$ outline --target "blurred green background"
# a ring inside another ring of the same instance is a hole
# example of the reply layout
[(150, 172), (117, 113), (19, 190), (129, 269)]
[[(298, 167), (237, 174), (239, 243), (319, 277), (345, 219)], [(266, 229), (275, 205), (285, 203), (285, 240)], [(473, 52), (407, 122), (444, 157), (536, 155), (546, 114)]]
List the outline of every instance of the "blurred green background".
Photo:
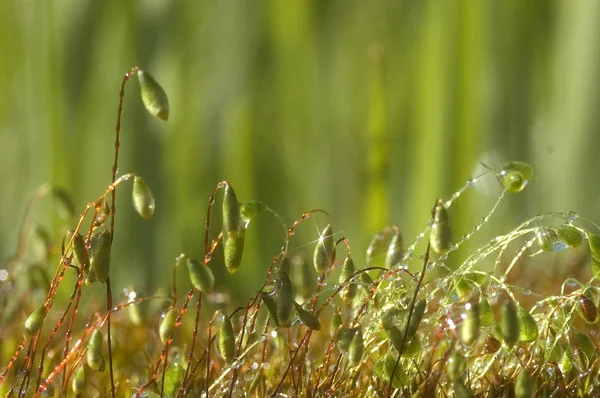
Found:
[[(0, 2), (0, 258), (8, 258), (14, 250), (19, 224), (27, 200), (43, 181), (68, 188), (80, 211), (103, 191), (110, 180), (119, 89), (123, 74), (135, 64), (155, 75), (170, 96), (171, 115), (166, 124), (145, 114), (133, 79), (128, 86), (123, 123), (120, 173), (137, 172), (146, 178), (157, 199), (156, 218), (142, 221), (131, 209), (129, 187), (120, 190), (111, 276), (116, 289), (133, 286), (149, 292), (168, 280), (176, 256), (182, 251), (201, 258), (207, 201), (218, 180), (229, 180), (241, 200), (259, 199), (280, 213), (290, 223), (305, 211), (319, 207), (332, 212), (335, 230), (349, 238), (359, 266), (371, 235), (385, 225), (398, 224), (409, 242), (425, 225), (436, 196), (448, 197), (479, 169), (480, 160), (496, 168), (508, 160), (523, 160), (533, 165), (536, 176), (522, 194), (508, 196), (491, 228), (482, 232), (487, 238), (514, 226), (526, 217), (553, 210), (574, 210), (591, 219), (600, 220), (598, 173), (600, 74), (600, 1), (413, 1), (386, 0), (300, 1), (93, 1), (77, 0), (43, 1), (7, 0)], [(228, 277), (218, 265), (220, 289), (242, 300), (259, 287), (270, 262), (283, 243), (281, 226), (267, 214), (258, 217), (249, 228), (244, 262), (238, 273)], [(463, 196), (450, 211), (456, 237), (466, 233), (488, 211), (499, 189), (485, 184)], [(319, 216), (301, 227), (291, 243), (292, 253), (310, 253), (326, 218)], [(67, 227), (52, 214), (49, 199), (38, 210), (36, 220), (54, 228), (58, 238)], [(220, 228), (217, 210), (213, 234)]]

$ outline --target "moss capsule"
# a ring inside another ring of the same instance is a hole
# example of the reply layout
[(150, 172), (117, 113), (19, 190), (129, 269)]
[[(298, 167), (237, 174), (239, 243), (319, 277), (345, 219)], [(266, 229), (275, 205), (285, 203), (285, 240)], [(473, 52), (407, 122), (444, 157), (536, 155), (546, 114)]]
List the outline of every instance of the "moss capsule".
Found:
[(100, 233), (92, 236), (90, 251), (89, 269), (86, 280), (86, 284), (97, 282), (104, 283), (109, 275), (111, 259), (111, 251), (112, 241), (110, 231), (105, 230)]
[(535, 383), (528, 371), (526, 369), (522, 369), (517, 378), (514, 391), (515, 393), (515, 398), (534, 398), (536, 391)]
[(407, 337), (412, 338), (416, 333), (421, 322), (427, 307), (426, 299), (421, 299), (416, 302), (414, 308), (413, 313), (410, 320), (409, 326), (407, 332)]
[(520, 325), (517, 306), (511, 299), (507, 299), (502, 306), (501, 315), (500, 328), (504, 342), (508, 347), (512, 347), (519, 341), (520, 335)]
[(404, 248), (403, 237), (400, 231), (398, 231), (393, 235), (387, 250), (385, 264), (386, 268), (390, 269), (401, 262), (404, 256)]
[(501, 169), (496, 176), (498, 181), (503, 188), (513, 193), (518, 193), (524, 189), (533, 176), (533, 168), (528, 164), (523, 162), (513, 161), (507, 163), (501, 167)]
[(466, 370), (467, 364), (466, 358), (458, 351), (454, 351), (450, 356), (448, 360), (446, 368), (449, 376), (450, 376), (450, 380), (455, 380), (459, 378), (463, 375)]
[(519, 330), (519, 341), (524, 342), (532, 342), (537, 340), (538, 336), (538, 326), (535, 320), (531, 314), (523, 308), (519, 306), (518, 310)]
[(287, 274), (283, 273), (279, 273), (276, 278), (274, 289), (270, 292), (262, 292), (261, 296), (276, 324), (283, 327), (289, 327), (291, 319), (292, 311), (294, 309), (293, 290), (291, 282)]
[(465, 384), (461, 377), (453, 381), (454, 395), (455, 398), (468, 398), (472, 397), (471, 391), (469, 389)]
[(330, 323), (330, 334), (332, 337), (335, 336), (338, 330), (342, 324), (342, 319), (340, 314), (336, 312), (332, 315), (332, 317)]
[(583, 235), (578, 229), (571, 225), (566, 224), (560, 226), (556, 229), (559, 237), (564, 243), (570, 247), (576, 247), (580, 246), (583, 241)]
[(322, 232), (315, 248), (313, 258), (313, 263), (316, 271), (320, 274), (324, 273), (334, 261), (335, 257), (335, 244), (333, 234), (332, 227), (329, 223)]
[(164, 121), (168, 120), (169, 114), (169, 107), (168, 98), (165, 91), (155, 79), (148, 73), (140, 69), (137, 72), (138, 79), (140, 84), (141, 94), (142, 101), (147, 111), (154, 116)]
[(468, 346), (473, 344), (477, 339), (479, 335), (481, 322), (480, 321), (480, 309), (478, 301), (473, 301), (465, 304), (465, 317), (463, 322), (459, 328), (459, 336), (461, 340), (464, 344)]
[(185, 256), (184, 259), (186, 263), (189, 273), (190, 280), (193, 286), (197, 289), (203, 292), (208, 293), (212, 292), (214, 285), (215, 279), (213, 274), (210, 268), (205, 264), (201, 263), (190, 257)]
[(142, 217), (146, 219), (150, 219), (153, 217), (155, 209), (155, 200), (153, 195), (150, 189), (143, 178), (135, 175), (133, 183), (132, 196), (132, 201), (134, 208), (138, 214)]
[(227, 362), (231, 362), (235, 356), (235, 337), (231, 320), (227, 315), (223, 314), (221, 325), (219, 329), (217, 337), (218, 337), (217, 343), (221, 357)]
[[(339, 283), (342, 284), (347, 282), (351, 276), (355, 273), (355, 269), (354, 262), (350, 256), (345, 259), (339, 278)], [(342, 291), (342, 295), (343, 299), (348, 300), (352, 300), (356, 296), (357, 286), (355, 283), (349, 283)]]
[[(85, 255), (85, 243), (83, 237), (78, 233), (74, 236), (72, 248), (73, 258), (73, 264), (79, 267), (83, 267), (83, 271), (87, 272), (89, 260), (88, 256)], [(74, 231), (69, 231), (65, 237), (65, 241), (68, 242), (73, 236)]]
[(480, 321), (482, 326), (487, 326), (491, 325), (494, 321), (494, 315), (488, 300), (482, 297), (479, 302), (479, 315)]
[(361, 362), (364, 355), (364, 344), (362, 330), (358, 327), (354, 329), (354, 334), (348, 348), (348, 356), (350, 363), (354, 366), (358, 365)]
[(95, 329), (92, 333), (88, 345), (88, 350), (86, 354), (86, 361), (88, 365), (91, 369), (103, 372), (105, 368), (105, 359), (103, 353), (103, 337), (100, 329)]
[(489, 354), (497, 352), (501, 347), (501, 342), (495, 338), (491, 336), (487, 337), (484, 343), (484, 353)]
[(167, 344), (167, 343), (173, 336), (176, 321), (178, 312), (176, 309), (172, 308), (167, 311), (160, 323), (159, 330), (159, 336), (163, 344)]
[(442, 200), (438, 200), (433, 221), (431, 228), (430, 239), (431, 247), (437, 254), (442, 255), (448, 252), (452, 244), (451, 232), (449, 224), (447, 210)]
[(244, 245), (245, 225), (242, 215), (241, 207), (234, 190), (232, 186), (227, 184), (224, 190), (223, 202), (222, 206), (223, 222), (222, 232), (223, 232), (224, 259), (226, 267), (229, 273), (233, 273), (239, 268), (242, 258)]
[(576, 307), (578, 314), (589, 324), (593, 324), (597, 323), (598, 319), (598, 312), (597, 307), (592, 298), (593, 297), (593, 293), (591, 289), (587, 289), (583, 294), (579, 295), (578, 300), (578, 304)]
[(102, 206), (100, 208), (96, 217), (96, 224), (98, 225), (102, 225), (108, 218), (111, 212), (109, 205), (107, 200), (103, 200)]
[(294, 302), (294, 305), (299, 317), (303, 324), (310, 328), (314, 330), (320, 330), (321, 326), (319, 321), (316, 315), (309, 311), (304, 309), (300, 304)]
[(24, 330), (23, 334), (25, 338), (30, 338), (39, 332), (47, 313), (45, 305), (42, 305), (30, 314), (27, 318), (24, 325)]
[(73, 393), (77, 395), (82, 393), (84, 389), (85, 385), (85, 368), (82, 364), (81, 366), (79, 366), (77, 370), (76, 370), (72, 380), (72, 385), (71, 385)]
[(546, 227), (540, 227), (536, 232), (536, 239), (541, 250), (549, 252), (561, 250), (565, 248), (566, 244), (560, 239), (558, 234), (556, 230), (552, 228)]

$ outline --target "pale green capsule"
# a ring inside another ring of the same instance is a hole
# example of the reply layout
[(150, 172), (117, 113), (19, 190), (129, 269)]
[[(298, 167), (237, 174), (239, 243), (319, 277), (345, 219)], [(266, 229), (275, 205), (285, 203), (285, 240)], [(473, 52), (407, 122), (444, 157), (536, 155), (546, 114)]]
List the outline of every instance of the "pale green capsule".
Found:
[(511, 299), (507, 299), (502, 306), (501, 315), (500, 328), (504, 342), (508, 347), (512, 347), (520, 340), (520, 325), (517, 306)]
[(334, 261), (335, 257), (335, 244), (333, 234), (332, 227), (329, 223), (323, 231), (320, 236), (314, 251), (313, 262), (316, 271), (320, 274), (324, 273)]
[(447, 210), (442, 200), (438, 200), (435, 211), (433, 222), (431, 227), (430, 240), (431, 247), (438, 255), (442, 255), (448, 252), (452, 245), (452, 241), (451, 230), (449, 224)]
[(78, 368), (75, 372), (74, 376), (72, 380), (72, 390), (75, 395), (80, 394), (83, 392), (85, 385), (85, 367), (82, 365), (78, 367)]
[(388, 228), (387, 228), (375, 234), (370, 243), (366, 252), (366, 265), (367, 267), (383, 265), (383, 261), (387, 255), (387, 251), (390, 247), (385, 245), (387, 242), (386, 238), (390, 231)]
[(583, 235), (578, 229), (571, 225), (566, 224), (560, 226), (556, 229), (559, 237), (564, 243), (570, 247), (576, 247), (580, 246), (583, 241)]
[(177, 309), (171, 308), (166, 313), (161, 321), (159, 328), (159, 337), (163, 344), (167, 344), (167, 343), (173, 336), (176, 321), (178, 313)]
[(217, 337), (218, 337), (217, 343), (221, 357), (227, 362), (231, 362), (235, 356), (235, 337), (231, 320), (227, 315), (223, 314), (221, 325), (219, 329)]
[(319, 321), (317, 317), (311, 312), (306, 310), (298, 303), (294, 302), (294, 306), (302, 323), (308, 327), (314, 330), (320, 330), (321, 326)]
[(132, 201), (134, 208), (138, 214), (142, 217), (146, 219), (150, 219), (153, 217), (155, 209), (155, 200), (153, 195), (150, 189), (143, 178), (135, 175), (133, 183), (132, 196)]
[(347, 354), (351, 343), (353, 339), (359, 328), (358, 327), (350, 328), (342, 327), (336, 336), (336, 342), (339, 348), (343, 353)]
[(407, 337), (412, 338), (416, 333), (421, 322), (427, 307), (426, 299), (421, 299), (416, 302), (414, 308), (413, 313), (410, 320), (409, 326), (407, 332)]
[(23, 334), (25, 338), (30, 338), (37, 334), (43, 324), (45, 318), (47, 314), (47, 311), (45, 305), (42, 305), (30, 314), (27, 318), (24, 325), (24, 330)]
[(185, 373), (185, 369), (176, 362), (173, 364), (169, 363), (169, 366), (165, 374), (164, 395), (166, 397), (175, 397), (177, 394), (183, 380)]
[[(339, 278), (339, 283), (342, 284), (348, 281), (351, 276), (355, 273), (355, 269), (354, 262), (350, 256), (345, 259)], [(343, 299), (348, 300), (352, 300), (356, 296), (357, 286), (355, 283), (349, 283), (342, 291), (342, 295)]]
[(534, 318), (530, 313), (519, 306), (518, 312), (519, 328), (519, 341), (524, 342), (532, 342), (537, 340), (538, 336), (538, 326)]
[(406, 342), (404, 349), (402, 353), (402, 357), (409, 358), (415, 358), (419, 356), (423, 351), (421, 341), (418, 336), (415, 336)]
[(502, 187), (510, 192), (515, 193), (522, 191), (526, 186), (533, 176), (533, 168), (525, 162), (512, 161), (507, 163), (501, 167), (501, 169), (496, 176), (498, 181)]
[(515, 393), (515, 398), (531, 398), (535, 397), (536, 392), (536, 388), (535, 383), (528, 371), (526, 369), (522, 369), (517, 378), (514, 391)]
[(332, 315), (332, 317), (330, 323), (330, 334), (332, 337), (336, 335), (338, 329), (342, 324), (342, 319), (340, 314), (336, 312)]
[(286, 273), (279, 273), (276, 278), (274, 289), (270, 292), (262, 292), (261, 296), (276, 324), (282, 327), (289, 327), (294, 306), (293, 295), (293, 290), (291, 282)]
[(168, 120), (169, 114), (169, 105), (168, 98), (165, 91), (155, 79), (148, 73), (140, 69), (137, 72), (138, 79), (140, 84), (141, 94), (142, 101), (147, 111), (154, 116), (164, 121)]
[(89, 266), (89, 271), (85, 282), (88, 284), (95, 282), (103, 283), (108, 279), (111, 261), (111, 253), (112, 239), (109, 230), (105, 230), (100, 233), (92, 236), (91, 242)]
[(560, 238), (556, 230), (552, 228), (546, 227), (540, 227), (536, 232), (536, 239), (541, 250), (549, 252), (561, 250), (567, 247), (567, 246)]
[(403, 237), (400, 231), (397, 231), (392, 237), (387, 250), (385, 264), (386, 268), (390, 269), (401, 262), (404, 256), (404, 250)]
[(462, 377), (462, 376), (466, 370), (467, 364), (466, 358), (458, 351), (454, 351), (448, 359), (447, 365), (446, 367), (450, 380), (455, 380)]
[(215, 280), (214, 276), (210, 268), (205, 264), (201, 263), (190, 257), (184, 257), (189, 273), (190, 280), (193, 286), (200, 291), (207, 293), (212, 292), (214, 286)]
[(239, 267), (241, 263), (243, 253), (245, 232), (245, 224), (243, 220), (241, 207), (234, 190), (232, 186), (227, 184), (224, 190), (223, 202), (222, 206), (223, 224), (222, 230), (223, 234), (224, 259), (226, 267), (229, 273), (235, 272)]
[(354, 335), (349, 345), (348, 350), (348, 357), (351, 365), (356, 366), (361, 362), (364, 355), (364, 344), (362, 331), (358, 326), (355, 330)]
[(487, 326), (491, 325), (494, 321), (494, 315), (488, 300), (487, 301), (483, 296), (479, 302), (479, 314), (480, 322), (482, 326)]
[(465, 317), (462, 324), (459, 327), (459, 336), (464, 345), (471, 346), (477, 339), (479, 335), (481, 323), (479, 302), (475, 301), (472, 301), (465, 304)]
[(96, 223), (97, 225), (101, 225), (107, 220), (110, 215), (111, 211), (107, 200), (103, 200), (102, 206), (101, 207), (96, 217)]
[(105, 367), (105, 359), (103, 353), (103, 337), (100, 329), (95, 329), (92, 333), (88, 345), (88, 350), (86, 354), (86, 360), (88, 365), (91, 369), (96, 370), (103, 372)]
[(564, 375), (568, 375), (571, 371), (573, 368), (573, 363), (571, 357), (572, 359), (573, 353), (569, 350), (565, 350), (565, 351), (562, 356), (562, 358), (559, 364), (559, 368), (563, 374)]
[[(83, 238), (81, 234), (77, 233), (74, 238), (72, 247), (73, 259), (72, 261), (75, 266), (81, 267), (85, 260), (85, 264), (83, 267), (85, 273), (89, 267), (89, 258), (85, 254), (85, 243)], [(73, 231), (68, 231), (65, 237), (65, 242), (68, 243), (73, 236)]]

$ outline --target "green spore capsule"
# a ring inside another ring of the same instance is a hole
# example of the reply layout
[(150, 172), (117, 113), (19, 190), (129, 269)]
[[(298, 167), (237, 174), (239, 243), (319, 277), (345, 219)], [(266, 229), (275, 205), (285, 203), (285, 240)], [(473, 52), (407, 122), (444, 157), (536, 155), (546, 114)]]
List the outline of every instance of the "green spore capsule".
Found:
[(480, 321), (482, 326), (487, 326), (491, 325), (494, 321), (494, 315), (490, 305), (487, 299), (483, 298), (481, 298), (479, 302), (479, 315)]
[[(350, 256), (345, 259), (339, 278), (339, 283), (342, 284), (347, 282), (352, 276), (355, 272), (355, 267), (354, 262)], [(342, 289), (342, 296), (344, 300), (352, 300), (356, 295), (357, 289), (357, 285), (354, 283), (348, 283), (348, 285)]]
[(578, 305), (575, 307), (580, 317), (584, 319), (588, 324), (594, 324), (598, 322), (598, 312), (597, 307), (592, 298), (594, 295), (592, 289), (587, 289), (583, 294), (579, 295), (578, 300)]
[(291, 282), (287, 274), (280, 272), (277, 276), (275, 282), (275, 286), (271, 292), (262, 292), (261, 296), (277, 326), (285, 327), (289, 327), (294, 307), (293, 294), (293, 290)]
[(140, 84), (141, 94), (142, 101), (147, 111), (154, 116), (164, 121), (168, 120), (169, 114), (169, 107), (168, 98), (165, 91), (155, 79), (148, 73), (140, 69), (137, 72), (138, 79)]
[(362, 331), (359, 326), (354, 329), (354, 334), (348, 348), (348, 357), (351, 365), (356, 366), (361, 362), (364, 355), (364, 344)]
[(469, 389), (465, 384), (461, 377), (460, 378), (453, 381), (454, 395), (455, 398), (468, 398), (472, 397), (471, 391)]
[(535, 320), (531, 314), (523, 308), (519, 306), (518, 310), (519, 330), (519, 341), (524, 342), (532, 342), (537, 340), (538, 336), (538, 326)]
[(72, 385), (71, 385), (73, 393), (77, 395), (82, 393), (84, 389), (85, 385), (85, 367), (83, 366), (79, 366), (77, 370), (75, 372), (74, 376), (72, 380)]
[(224, 262), (229, 273), (234, 273), (239, 267), (241, 263), (243, 253), (245, 233), (245, 224), (242, 215), (242, 209), (232, 186), (227, 184), (224, 189), (223, 203), (222, 205), (223, 225), (222, 230), (223, 234)]
[(166, 313), (161, 321), (159, 328), (159, 336), (162, 343), (165, 344), (173, 337), (174, 330), (178, 312), (175, 308), (171, 308)]
[(369, 267), (379, 265), (383, 265), (383, 260), (387, 255), (387, 251), (390, 247), (385, 245), (388, 241), (387, 237), (392, 229), (391, 228), (387, 228), (375, 234), (368, 246), (366, 253), (366, 266)]
[(400, 263), (403, 259), (405, 253), (404, 248), (403, 237), (400, 231), (397, 231), (392, 237), (387, 250), (385, 264), (386, 268), (390, 269), (394, 266)]
[(321, 327), (319, 320), (313, 313), (309, 311), (304, 309), (299, 303), (294, 302), (294, 306), (302, 323), (311, 329), (319, 331)]
[(102, 225), (108, 218), (111, 212), (109, 205), (107, 200), (103, 200), (102, 206), (100, 208), (96, 217), (96, 224), (98, 225)]
[(223, 314), (221, 325), (219, 329), (217, 337), (218, 337), (217, 343), (221, 357), (227, 362), (231, 362), (235, 356), (235, 337), (231, 320), (227, 315)]
[[(72, 246), (73, 260), (72, 259), (73, 264), (81, 268), (84, 263), (83, 268), (84, 272), (87, 272), (89, 260), (85, 254), (85, 243), (83, 237), (78, 232), (74, 237)], [(73, 235), (74, 231), (68, 231), (65, 237), (65, 242), (69, 242)]]
[(500, 328), (503, 339), (505, 343), (508, 347), (512, 347), (520, 340), (520, 325), (517, 306), (511, 299), (507, 299), (502, 306), (501, 315)]
[(573, 363), (571, 357), (572, 359), (573, 353), (568, 348), (563, 354), (559, 364), (559, 368), (563, 375), (568, 375), (571, 371), (573, 368)]
[(464, 355), (457, 351), (455, 351), (449, 356), (446, 368), (449, 376), (452, 381), (462, 377), (462, 376), (466, 370), (467, 364), (466, 357), (465, 359)]
[(23, 333), (24, 337), (29, 339), (39, 332), (47, 313), (45, 305), (42, 305), (28, 316), (25, 322), (24, 327), (24, 331)]
[(340, 314), (336, 312), (332, 315), (332, 317), (330, 323), (330, 336), (335, 336), (338, 331), (338, 330), (342, 324), (342, 318)]
[(91, 239), (90, 250), (89, 271), (85, 282), (88, 284), (95, 282), (105, 283), (109, 275), (111, 259), (111, 253), (112, 241), (110, 231), (105, 230), (100, 233), (93, 235)]
[(105, 370), (105, 359), (103, 353), (103, 337), (100, 329), (95, 329), (92, 333), (88, 345), (88, 350), (86, 354), (86, 361), (88, 365), (91, 369), (96, 370), (102, 372)]
[(187, 256), (181, 258), (183, 258), (185, 262), (188, 269), (189, 273), (190, 280), (193, 286), (200, 291), (207, 293), (212, 292), (214, 285), (215, 279), (213, 274), (210, 268), (206, 264), (198, 262), (199, 261)]
[(407, 338), (411, 338), (415, 335), (422, 320), (424, 314), (427, 307), (426, 299), (421, 299), (416, 302), (414, 308), (413, 313), (410, 320), (409, 326), (407, 332)]
[(518, 193), (524, 189), (533, 176), (533, 168), (527, 163), (516, 161), (511, 161), (502, 166), (496, 177), (502, 188), (503, 188), (513, 193)]
[(315, 248), (313, 258), (313, 263), (316, 271), (320, 274), (324, 273), (334, 261), (335, 257), (335, 245), (332, 228), (331, 224), (328, 224), (322, 232)]
[(481, 322), (480, 313), (480, 307), (478, 301), (472, 301), (465, 304), (465, 317), (463, 323), (459, 327), (459, 337), (463, 343), (468, 346), (472, 345), (477, 339), (479, 335), (480, 331)]
[(587, 234), (589, 247), (592, 254), (593, 259), (597, 260), (595, 261), (600, 261), (600, 236), (588, 232)]
[(155, 209), (155, 200), (153, 195), (150, 189), (143, 178), (135, 175), (133, 183), (132, 196), (132, 201), (134, 208), (138, 214), (142, 217), (146, 219), (150, 219), (153, 217)]
[(166, 397), (175, 397), (183, 380), (185, 374), (185, 370), (177, 363), (172, 364), (174, 365), (169, 366), (165, 374), (164, 395)]
[(451, 230), (449, 224), (447, 210), (442, 200), (438, 200), (435, 210), (435, 214), (431, 228), (430, 239), (431, 247), (438, 255), (442, 255), (448, 252), (451, 247), (452, 243)]
[(536, 232), (536, 239), (541, 250), (548, 252), (556, 251), (561, 250), (567, 247), (567, 246), (560, 238), (556, 230), (552, 228), (546, 227), (540, 227)]
[(514, 390), (515, 394), (515, 398), (534, 398), (536, 391), (535, 383), (528, 371), (526, 369), (522, 369), (519, 374), (516, 381)]
[(578, 229), (571, 225), (566, 224), (558, 227), (556, 230), (559, 237), (565, 244), (572, 248), (577, 247), (581, 245), (583, 241), (583, 235)]

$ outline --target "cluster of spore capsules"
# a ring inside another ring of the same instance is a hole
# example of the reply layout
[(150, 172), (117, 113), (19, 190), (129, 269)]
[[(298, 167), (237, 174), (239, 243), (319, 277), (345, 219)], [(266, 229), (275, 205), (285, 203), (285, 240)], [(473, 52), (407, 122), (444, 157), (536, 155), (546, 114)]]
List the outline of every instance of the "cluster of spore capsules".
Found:
[[(112, 182), (97, 201), (89, 203), (75, 227), (65, 233), (60, 246), (60, 260), (53, 276), (49, 278), (41, 305), (37, 294), (17, 304), (8, 297), (7, 281), (0, 282), (0, 303), (5, 309), (0, 330), (3, 335), (20, 328), (23, 338), (5, 338), (0, 356), (11, 342), (17, 347), (0, 374), (0, 392), (7, 396), (239, 397), (396, 396), (492, 396), (591, 396), (598, 393), (598, 280), (600, 273), (600, 231), (594, 223), (582, 221), (571, 212), (538, 215), (459, 258), (453, 253), (488, 221), (506, 194), (522, 192), (534, 174), (527, 163), (510, 162), (496, 168), (485, 166), (487, 171), (469, 181), (447, 201), (436, 198), (425, 229), (406, 250), (400, 227), (384, 227), (370, 242), (362, 268), (352, 256), (350, 239), (335, 235), (330, 214), (320, 209), (306, 212), (288, 227), (278, 214), (259, 201), (240, 202), (231, 184), (221, 181), (209, 198), (202, 260), (183, 253), (174, 258), (172, 293), (141, 298), (131, 290), (125, 302), (114, 305), (110, 285), (116, 190), (132, 179), (132, 204), (142, 218), (152, 219), (156, 204), (149, 186), (136, 173), (117, 177), (120, 125), (125, 85), (134, 74), (139, 79), (142, 100), (150, 113), (165, 121), (168, 117), (168, 98), (159, 84), (146, 72), (136, 67), (126, 73), (121, 87)], [(207, 298), (215, 291), (212, 257), (221, 246), (224, 265), (230, 274), (243, 265), (244, 240), (252, 218), (263, 211), (276, 216), (284, 227), (282, 250), (272, 258), (264, 283), (244, 306), (229, 311), (225, 305), (213, 312)], [(586, 283), (570, 277), (562, 284), (560, 294), (532, 299), (532, 293), (509, 283), (512, 270), (522, 268), (532, 257), (570, 250), (577, 252), (588, 270)], [(454, 239), (449, 216), (453, 202), (484, 178), (496, 178), (501, 189), (497, 201), (480, 223), (459, 239)], [(311, 256), (289, 255), (289, 240), (305, 219), (326, 217)], [(106, 310), (91, 313), (81, 304), (90, 284), (106, 284)], [(221, 191), (222, 225), (218, 234), (210, 239), (210, 215)], [(11, 279), (23, 262), (27, 238), (22, 238), (16, 256), (5, 263)], [(61, 302), (57, 295), (66, 278), (69, 274), (76, 274), (68, 302)], [(45, 187), (34, 200), (49, 192), (72, 213), (72, 208), (63, 191)], [(187, 269), (190, 290), (178, 295), (176, 272)], [(28, 307), (31, 311), (13, 326), (7, 322), (18, 317)], [(481, 267), (491, 258), (487, 271)], [(195, 311), (189, 304), (196, 298)]]

